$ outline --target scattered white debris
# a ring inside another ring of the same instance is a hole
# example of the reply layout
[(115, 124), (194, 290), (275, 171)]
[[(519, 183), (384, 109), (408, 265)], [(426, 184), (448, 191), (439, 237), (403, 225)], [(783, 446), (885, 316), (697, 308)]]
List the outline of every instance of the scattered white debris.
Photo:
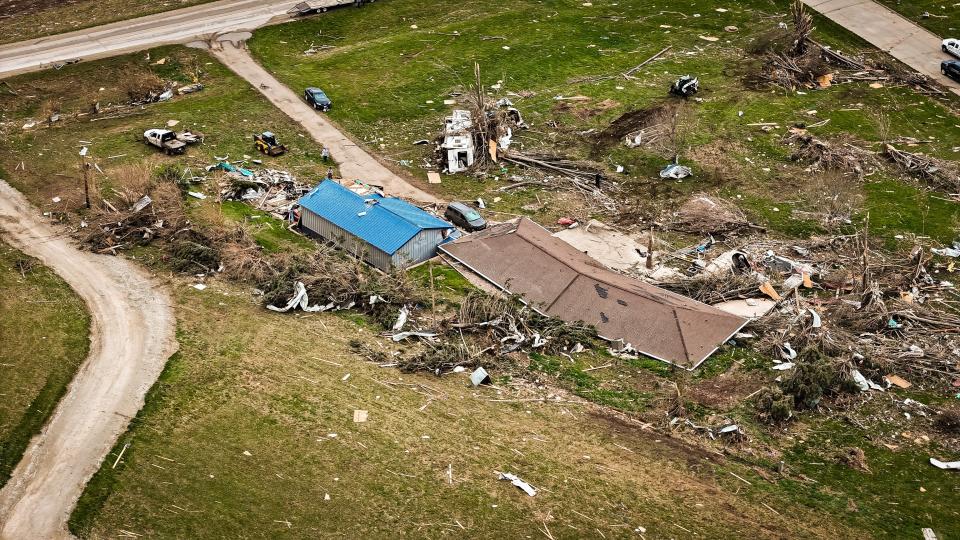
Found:
[(511, 473), (500, 472), (497, 477), (501, 480), (509, 480), (515, 486), (522, 490), (531, 497), (536, 495), (537, 491), (532, 486), (515, 475)]

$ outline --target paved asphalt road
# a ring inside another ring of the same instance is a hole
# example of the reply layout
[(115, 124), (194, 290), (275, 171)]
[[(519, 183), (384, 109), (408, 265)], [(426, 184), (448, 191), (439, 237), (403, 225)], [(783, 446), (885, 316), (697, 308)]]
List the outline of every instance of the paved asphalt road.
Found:
[[(298, 0), (221, 0), (219, 1), (66, 33), (0, 46), (0, 79), (20, 73), (47, 68), (54, 64), (77, 59), (88, 60), (146, 49), (161, 45), (206, 40), (223, 33), (252, 30), (270, 23), (290, 18), (286, 13)], [(323, 0), (312, 3), (331, 7), (353, 4), (354, 0)]]
[(898, 14), (872, 0), (803, 0), (805, 4), (917, 71), (934, 79), (960, 96), (960, 83), (950, 79), (940, 73), (940, 61), (954, 58), (941, 51), (942, 38), (924, 29)]

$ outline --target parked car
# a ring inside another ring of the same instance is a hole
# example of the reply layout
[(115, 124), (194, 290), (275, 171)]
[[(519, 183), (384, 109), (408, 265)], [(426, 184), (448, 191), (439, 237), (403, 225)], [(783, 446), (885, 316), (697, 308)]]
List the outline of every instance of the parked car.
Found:
[(960, 61), (951, 60), (941, 62), (941, 72), (948, 77), (960, 83)]
[(309, 87), (304, 92), (304, 99), (316, 109), (326, 112), (332, 108), (332, 102), (322, 89), (315, 87)]
[(145, 143), (161, 149), (166, 155), (182, 154), (185, 152), (187, 143), (178, 139), (177, 134), (171, 130), (163, 129), (150, 129), (144, 132), (143, 138)]
[(942, 43), (942, 51), (946, 53), (950, 54), (955, 57), (960, 58), (960, 40), (956, 39), (945, 39)]
[(460, 202), (453, 202), (448, 205), (444, 217), (456, 225), (468, 231), (478, 231), (486, 228), (487, 223), (476, 210)]

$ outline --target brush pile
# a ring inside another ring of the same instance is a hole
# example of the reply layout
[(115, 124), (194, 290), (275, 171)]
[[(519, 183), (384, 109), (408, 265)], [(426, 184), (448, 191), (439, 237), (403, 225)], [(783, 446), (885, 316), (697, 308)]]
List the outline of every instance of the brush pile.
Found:
[[(950, 267), (923, 252), (919, 246), (909, 254), (892, 254), (868, 247), (865, 234), (814, 240), (802, 246), (767, 246), (743, 247), (744, 252), (754, 254), (763, 249), (790, 249), (803, 254), (803, 262), (795, 261), (778, 288), (780, 297), (777, 308), (751, 325), (751, 331), (759, 336), (753, 348), (773, 358), (784, 375), (778, 388), (769, 390), (760, 399), (761, 417), (773, 421), (782, 421), (790, 417), (794, 410), (815, 408), (823, 396), (880, 389), (890, 384), (884, 377), (893, 374), (930, 389), (952, 391), (952, 383), (960, 377), (960, 319), (955, 307), (960, 297), (951, 282), (941, 278)], [(807, 286), (795, 273), (802, 265), (812, 278)], [(766, 269), (766, 275), (775, 275), (778, 264)], [(744, 281), (744, 296), (751, 296)]]
[(351, 309), (373, 316), (376, 321), (386, 327), (394, 325), (398, 311), (406, 305), (412, 305), (422, 302), (420, 292), (411, 282), (405, 273), (385, 274), (355, 258), (345, 256), (332, 247), (325, 246), (315, 252), (307, 254), (278, 254), (263, 262), (268, 269), (267, 275), (258, 282), (258, 288), (263, 291), (263, 303), (268, 306), (286, 306), (299, 294), (298, 290), (302, 283), (308, 298), (307, 304), (313, 304), (313, 311), (326, 311)]
[(489, 369), (508, 370), (516, 366), (508, 355), (523, 349), (548, 354), (566, 354), (583, 350), (598, 338), (595, 329), (583, 324), (570, 324), (555, 318), (544, 316), (524, 305), (515, 297), (505, 298), (475, 291), (465, 297), (456, 315), (440, 322), (425, 342), (423, 350), (415, 355), (398, 360), (401, 370), (408, 372), (423, 371), (440, 375), (459, 367), (465, 368), (482, 367)]
[(960, 193), (960, 170), (955, 162), (949, 162), (925, 155), (912, 153), (898, 149), (890, 144), (885, 144), (883, 153), (890, 161), (903, 171), (929, 184), (933, 187), (940, 189), (952, 194)]
[(866, 60), (856, 59), (821, 44), (811, 38), (814, 30), (812, 19), (801, 0), (796, 0), (791, 4), (792, 32), (780, 34), (755, 47), (755, 52), (761, 54), (762, 60), (757, 71), (747, 76), (746, 84), (755, 87), (777, 87), (787, 91), (821, 88), (840, 83), (860, 81), (882, 82), (888, 85), (901, 85), (910, 87), (924, 93), (943, 94), (943, 90), (928, 78), (920, 74), (887, 64), (882, 60), (870, 63)]
[(785, 139), (785, 143), (794, 148), (791, 158), (795, 161), (807, 164), (810, 171), (821, 172), (831, 170), (853, 175), (860, 179), (876, 170), (877, 162), (874, 153), (848, 141), (840, 142), (830, 142), (817, 138), (805, 129), (799, 128), (791, 128), (788, 135)]
[(118, 250), (146, 245), (157, 239), (172, 237), (189, 230), (190, 226), (184, 212), (181, 190), (174, 184), (169, 182), (158, 182), (138, 192), (122, 188), (117, 191), (113, 203), (103, 199), (103, 207), (97, 210), (88, 226), (80, 231), (82, 242), (95, 252), (116, 254)]
[(758, 297), (758, 281), (754, 276), (731, 274), (704, 274), (688, 279), (657, 283), (659, 287), (682, 295), (707, 304), (714, 304), (731, 300)]

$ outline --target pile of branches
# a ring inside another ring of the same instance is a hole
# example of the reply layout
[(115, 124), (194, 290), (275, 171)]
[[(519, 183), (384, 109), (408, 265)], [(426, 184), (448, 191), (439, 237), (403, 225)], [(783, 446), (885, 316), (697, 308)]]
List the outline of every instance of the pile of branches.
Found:
[(755, 276), (717, 273), (713, 274), (699, 275), (693, 278), (676, 281), (657, 283), (659, 287), (682, 295), (707, 304), (714, 304), (725, 301), (758, 297), (758, 282)]
[[(473, 167), (479, 170), (484, 170), (495, 165), (496, 160), (488, 151), (491, 142), (498, 145), (499, 150), (507, 151), (499, 145), (502, 138), (518, 129), (524, 129), (528, 127), (523, 121), (519, 112), (508, 99), (494, 99), (486, 93), (481, 82), (479, 64), (474, 64), (475, 80), (473, 88), (465, 94), (466, 105), (471, 114), (471, 121), (470, 134), (473, 139), (475, 150)], [(441, 132), (440, 137), (441, 142), (445, 134)]]
[(415, 355), (398, 360), (399, 367), (406, 372), (428, 372), (440, 375), (449, 372), (457, 367), (506, 370), (517, 366), (509, 354), (524, 349), (541, 352), (545, 354), (566, 354), (589, 346), (599, 337), (593, 327), (580, 323), (571, 324), (555, 318), (545, 316), (526, 306), (516, 297), (493, 296), (480, 291), (473, 291), (465, 297), (455, 317), (442, 321), (432, 337), (425, 341), (423, 349)]
[(529, 168), (539, 169), (549, 175), (563, 180), (564, 184), (560, 186), (555, 185), (552, 187), (561, 187), (566, 186), (577, 191), (585, 197), (596, 202), (609, 211), (616, 211), (617, 207), (616, 202), (608, 193), (621, 191), (616, 183), (603, 180), (599, 190), (596, 185), (596, 178), (603, 173), (599, 165), (589, 162), (571, 160), (565, 157), (541, 154), (524, 154), (512, 150), (501, 158), (505, 161)]
[(828, 291), (827, 297), (808, 298), (795, 291), (795, 298), (788, 298), (781, 304), (785, 309), (776, 310), (752, 324), (752, 329), (761, 336), (755, 348), (776, 359), (795, 362), (797, 351), (814, 350), (837, 366), (858, 370), (869, 379), (882, 384), (881, 376), (893, 372), (917, 382), (927, 381), (937, 386), (947, 385), (960, 376), (960, 367), (954, 353), (960, 346), (960, 317), (951, 306), (958, 298), (952, 286), (941, 283), (927, 270), (932, 261), (916, 249), (912, 258), (871, 249), (865, 254), (863, 241), (822, 245), (827, 249), (813, 256), (822, 258), (822, 264), (837, 268), (834, 274), (847, 274), (847, 279), (836, 280), (822, 275), (814, 285)]
[(874, 171), (877, 164), (875, 156), (872, 152), (862, 148), (850, 142), (830, 142), (817, 138), (805, 129), (797, 128), (792, 128), (785, 139), (785, 143), (795, 148), (790, 158), (795, 161), (808, 164), (811, 170), (818, 171), (835, 170), (856, 175), (858, 179), (862, 179), (865, 175)]
[(501, 356), (486, 355), (486, 351), (471, 350), (465, 341), (444, 341), (439, 343), (427, 342), (423, 350), (412, 356), (399, 358), (397, 362), (400, 370), (405, 373), (428, 372), (438, 376), (452, 372), (457, 368), (474, 369), (481, 367), (488, 371), (495, 370), (508, 370), (514, 367), (513, 362), (508, 358)]
[(551, 355), (572, 350), (577, 344), (586, 345), (597, 339), (596, 329), (583, 323), (568, 323), (556, 318), (543, 315), (524, 304), (517, 297), (503, 298), (475, 291), (467, 295), (460, 307), (456, 320), (450, 326), (451, 330), (474, 334), (485, 339), (491, 346), (491, 350), (498, 350), (501, 355), (518, 350), (524, 345)]
[(731, 235), (741, 231), (761, 228), (751, 224), (744, 213), (735, 205), (721, 199), (702, 194), (698, 194), (685, 201), (673, 215), (668, 217), (670, 230), (702, 235)]
[(949, 162), (929, 156), (913, 153), (898, 149), (890, 144), (885, 144), (883, 153), (892, 163), (905, 172), (927, 183), (936, 188), (941, 189), (949, 193), (960, 193), (960, 170), (954, 162)]
[(263, 305), (284, 306), (296, 293), (297, 283), (302, 283), (308, 294), (310, 304), (322, 306), (323, 310), (334, 310), (351, 309), (371, 315), (377, 322), (386, 327), (393, 325), (401, 307), (423, 302), (420, 291), (403, 272), (386, 274), (364, 263), (361, 259), (348, 256), (329, 246), (323, 246), (315, 252), (291, 254), (285, 253), (277, 254), (264, 261), (267, 275), (258, 281), (257, 286), (263, 293)]
[(778, 87), (788, 91), (804, 88), (826, 87), (836, 83), (855, 81), (881, 81), (887, 84), (902, 84), (926, 93), (943, 94), (943, 90), (926, 76), (886, 64), (881, 61), (872, 63), (851, 57), (819, 43), (811, 38), (814, 29), (812, 19), (802, 2), (795, 0), (791, 6), (793, 25), (792, 31), (772, 38), (756, 51), (764, 57), (757, 71), (747, 76), (747, 84), (756, 87)]
[(144, 194), (123, 190), (118, 192), (112, 203), (104, 199), (103, 206), (96, 209), (87, 228), (81, 230), (81, 241), (95, 252), (116, 254), (118, 250), (150, 244), (153, 240), (173, 237), (190, 229), (190, 225), (184, 211), (181, 190), (172, 182), (157, 182), (147, 188)]

